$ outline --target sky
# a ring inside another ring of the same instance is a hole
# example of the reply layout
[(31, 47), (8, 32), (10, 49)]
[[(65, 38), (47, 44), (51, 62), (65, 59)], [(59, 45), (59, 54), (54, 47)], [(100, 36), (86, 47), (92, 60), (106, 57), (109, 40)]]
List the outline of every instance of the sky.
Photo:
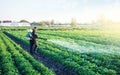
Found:
[(73, 18), (76, 19), (78, 23), (83, 23), (95, 21), (99, 19), (100, 15), (104, 15), (106, 19), (109, 19), (117, 22), (120, 21), (120, 0), (0, 0), (0, 10), (1, 8), (0, 15), (0, 20), (6, 20), (19, 21), (23, 19), (28, 20), (30, 22), (34, 22), (34, 21), (38, 22), (44, 20), (54, 20), (55, 22), (59, 22), (63, 23), (67, 22), (71, 22), (72, 17)]

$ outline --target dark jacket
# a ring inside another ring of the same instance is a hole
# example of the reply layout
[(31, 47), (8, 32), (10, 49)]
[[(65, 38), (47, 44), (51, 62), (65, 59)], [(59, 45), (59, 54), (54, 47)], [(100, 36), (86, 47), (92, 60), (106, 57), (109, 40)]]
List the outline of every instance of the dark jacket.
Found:
[(34, 41), (32, 42), (36, 43), (36, 38), (37, 40), (38, 36), (34, 31), (33, 29), (32, 36), (30, 39), (30, 41)]

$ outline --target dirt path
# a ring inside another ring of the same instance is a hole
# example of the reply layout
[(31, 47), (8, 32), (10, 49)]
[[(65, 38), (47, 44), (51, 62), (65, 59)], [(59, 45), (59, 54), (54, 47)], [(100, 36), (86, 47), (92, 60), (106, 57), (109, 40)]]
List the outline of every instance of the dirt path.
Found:
[[(50, 69), (54, 71), (56, 75), (77, 75), (75, 73), (69, 70), (62, 65), (52, 60), (47, 57), (41, 55), (37, 53), (33, 54), (35, 55), (32, 55), (34, 58), (40, 62), (41, 62)], [(5, 34), (15, 42), (20, 45), (23, 49), (29, 52), (29, 46), (18, 40), (14, 37), (6, 33)]]

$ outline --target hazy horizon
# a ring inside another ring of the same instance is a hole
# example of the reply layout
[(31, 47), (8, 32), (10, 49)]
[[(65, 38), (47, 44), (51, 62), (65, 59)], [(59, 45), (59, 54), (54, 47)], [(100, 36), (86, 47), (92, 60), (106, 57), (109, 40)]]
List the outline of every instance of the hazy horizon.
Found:
[(8, 20), (19, 21), (23, 19), (27, 20), (31, 22), (35, 21), (50, 20), (55, 20), (55, 22), (62, 22), (60, 23), (70, 22), (72, 18), (74, 18), (76, 19), (78, 23), (82, 23), (94, 21), (99, 20), (97, 19), (101, 16), (99, 15), (104, 15), (106, 19), (107, 19), (118, 22), (119, 21), (120, 23), (120, 0), (1, 0), (0, 5), (1, 12), (0, 13), (0, 20)]

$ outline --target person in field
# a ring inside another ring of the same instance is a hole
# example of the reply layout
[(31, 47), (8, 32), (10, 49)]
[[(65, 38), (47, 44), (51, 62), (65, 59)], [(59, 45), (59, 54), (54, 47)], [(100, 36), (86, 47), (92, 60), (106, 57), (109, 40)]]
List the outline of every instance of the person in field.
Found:
[(36, 35), (37, 27), (34, 27), (34, 28), (31, 34), (32, 36), (30, 38), (30, 54), (36, 53), (34, 52), (37, 51), (38, 45), (37, 41), (36, 40), (38, 37), (37, 33)]

